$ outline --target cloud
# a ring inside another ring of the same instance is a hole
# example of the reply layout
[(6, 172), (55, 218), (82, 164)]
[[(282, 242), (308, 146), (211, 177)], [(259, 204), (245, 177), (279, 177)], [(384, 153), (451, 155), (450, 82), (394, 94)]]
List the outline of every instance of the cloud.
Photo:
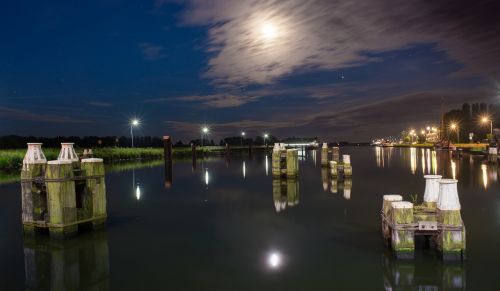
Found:
[(252, 84), (270, 84), (294, 72), (322, 69), (330, 70), (361, 65), (378, 60), (373, 54), (405, 48), (424, 43), (436, 44), (435, 48), (465, 66), (456, 75), (479, 75), (500, 78), (500, 27), (498, 17), (500, 13), (500, 2), (491, 0), (473, 1), (460, 0), (426, 1), (409, 0), (405, 1), (390, 0), (386, 1), (358, 0), (347, 1), (321, 0), (304, 1), (298, 0), (247, 0), (237, 1), (215, 0), (189, 0), (182, 19), (184, 24), (209, 26), (207, 50), (211, 56), (205, 76), (212, 79), (215, 84), (237, 86)]
[(213, 94), (199, 94), (179, 96), (159, 98), (149, 99), (145, 100), (145, 102), (150, 103), (159, 103), (175, 101), (190, 102), (199, 103), (208, 107), (221, 108), (237, 107), (242, 105), (259, 99), (265, 96), (261, 95), (251, 95), (247, 94), (227, 93), (217, 93)]
[(25, 121), (39, 121), (43, 122), (64, 123), (90, 123), (90, 121), (82, 119), (76, 120), (70, 117), (66, 116), (47, 114), (40, 114), (18, 109), (0, 106), (0, 116), (3, 118), (18, 120)]
[(95, 101), (91, 101), (91, 102), (86, 103), (91, 106), (100, 107), (113, 107), (113, 104), (111, 103)]
[(151, 61), (158, 60), (166, 57), (167, 56), (165, 52), (164, 51), (164, 47), (150, 43), (146, 42), (142, 42), (144, 43), (139, 44), (139, 49), (144, 58), (145, 59)]
[[(485, 91), (467, 90), (451, 90), (434, 90), (417, 92), (389, 97), (370, 102), (359, 100), (352, 102), (326, 104), (320, 108), (316, 107), (290, 109), (283, 112), (278, 111), (266, 120), (245, 120), (226, 122), (218, 122), (210, 124), (213, 136), (220, 138), (233, 135), (242, 130), (257, 134), (264, 132), (270, 132), (281, 137), (292, 136), (316, 136), (329, 140), (350, 140), (363, 138), (368, 141), (376, 134), (381, 136), (396, 135), (404, 128), (424, 126), (431, 123), (435, 124), (440, 121), (441, 101), (444, 97), (446, 110), (460, 107), (463, 102), (491, 102), (491, 94)], [(194, 122), (169, 120), (165, 122), (171, 130), (180, 135), (199, 132), (202, 125)]]

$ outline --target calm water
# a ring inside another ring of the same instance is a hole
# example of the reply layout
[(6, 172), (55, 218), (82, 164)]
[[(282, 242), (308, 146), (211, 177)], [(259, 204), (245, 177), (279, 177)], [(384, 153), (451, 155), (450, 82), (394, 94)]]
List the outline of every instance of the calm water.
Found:
[[(353, 180), (335, 186), (320, 167), (319, 153), (305, 152), (300, 163), (300, 177), (297, 183), (273, 183), (271, 175), (271, 160), (258, 153), (250, 157), (234, 157), (228, 162), (223, 158), (198, 161), (195, 169), (190, 161), (174, 162), (172, 187), (165, 182), (164, 167), (160, 166), (110, 173), (106, 177), (108, 200), (108, 223), (106, 231), (85, 233), (72, 240), (60, 242), (45, 239), (23, 240), (21, 221), (21, 205), (20, 184), (0, 185), (0, 289), (5, 290), (71, 289), (94, 290), (399, 290), (500, 290), (500, 192), (498, 164), (484, 164), (481, 157), (466, 156), (453, 161), (444, 153), (418, 149), (341, 148), (342, 153), (350, 153), (353, 166)], [(418, 251), (414, 261), (395, 261), (383, 246), (379, 231), (382, 194), (400, 193), (410, 200), (410, 194), (417, 194), (422, 199), (425, 182), (422, 175), (430, 172), (458, 178), (463, 218), (467, 227), (467, 261), (463, 263), (442, 262), (432, 250)]]

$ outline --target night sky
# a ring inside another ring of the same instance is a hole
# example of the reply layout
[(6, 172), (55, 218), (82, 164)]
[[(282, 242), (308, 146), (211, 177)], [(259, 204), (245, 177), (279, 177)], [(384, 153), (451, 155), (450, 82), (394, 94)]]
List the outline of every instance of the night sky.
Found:
[(289, 136), (316, 136), (330, 140), (366, 141), (377, 136), (396, 135), (403, 129), (439, 123), (442, 97), (448, 110), (467, 102), (485, 102), (495, 104), (500, 103), (500, 1), (400, 1), (349, 0), (243, 1), (212, 0), (102, 1), (29, 1), (18, 0), (0, 2), (0, 135), (12, 134), (45, 136), (68, 135), (128, 135), (130, 118), (138, 116), (142, 123), (136, 130), (137, 135), (173, 135), (176, 140), (197, 138), (202, 124), (209, 125), (212, 139), (238, 135), (244, 129), (251, 137), (267, 132), (282, 138)]

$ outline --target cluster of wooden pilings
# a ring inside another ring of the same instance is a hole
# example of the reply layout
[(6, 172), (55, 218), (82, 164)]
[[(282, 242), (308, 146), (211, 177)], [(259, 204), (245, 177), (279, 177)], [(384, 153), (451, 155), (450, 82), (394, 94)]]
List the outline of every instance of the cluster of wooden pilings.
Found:
[(457, 186), (458, 180), (444, 179), (439, 175), (425, 175), (426, 185), (423, 204), (417, 205), (403, 200), (401, 195), (384, 195), (381, 214), (382, 218), (382, 236), (391, 247), (394, 254), (399, 258), (414, 258), (416, 236), (424, 236), (427, 242), (432, 243), (442, 255), (443, 259), (461, 260), (465, 259), (466, 241), (466, 233), (465, 226), (461, 217), (461, 208), (458, 195)]
[(332, 158), (330, 161), (329, 156), (330, 151), (327, 143), (323, 143), (321, 150), (321, 163), (322, 167), (329, 167), (331, 172), (332, 177), (337, 177), (341, 179), (352, 177), (352, 167), (350, 159), (350, 155), (342, 155), (342, 162), (340, 159), (340, 151), (339, 147), (331, 147)]
[(23, 166), (21, 174), (22, 198), (22, 221), (25, 234), (35, 234), (47, 228), (51, 237), (63, 238), (75, 235), (78, 231), (78, 227), (84, 225), (96, 228), (104, 226), (106, 219), (106, 192), (103, 160), (95, 158), (79, 159), (71, 143), (62, 143), (58, 159), (53, 161), (47, 161), (41, 147), (42, 143), (28, 143), (28, 150), (23, 160)]

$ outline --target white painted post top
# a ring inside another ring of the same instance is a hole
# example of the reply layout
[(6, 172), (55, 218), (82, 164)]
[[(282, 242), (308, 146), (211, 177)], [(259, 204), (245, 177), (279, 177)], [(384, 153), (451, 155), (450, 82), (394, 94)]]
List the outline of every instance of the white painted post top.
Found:
[(413, 203), (406, 201), (396, 201), (391, 203), (392, 208), (399, 209), (409, 209), (413, 208)]
[(328, 148), (328, 147), (327, 143), (323, 143), (322, 146), (323, 149)]
[(343, 155), (343, 163), (346, 164), (350, 164), (350, 155)]
[(383, 195), (383, 200), (386, 201), (391, 202), (402, 201), (402, 195), (393, 194)]
[(279, 151), (280, 149), (280, 144), (278, 143), (274, 143), (273, 151)]
[(42, 144), (43, 143), (27, 143), (28, 147), (28, 149), (23, 159), (23, 167), (28, 164), (43, 164), (47, 162), (46, 158), (41, 148)]
[(440, 192), (439, 190), (439, 195), (437, 203), (437, 208), (441, 210), (460, 210), (461, 206), (459, 200), (457, 186), (458, 181), (453, 179), (441, 179), (439, 182)]
[(335, 161), (329, 161), (331, 169), (332, 168), (334, 168), (337, 164), (337, 162)]
[(495, 147), (490, 147), (489, 150), (489, 154), (496, 155), (498, 154), (498, 149)]
[(425, 180), (426, 178), (426, 183), (424, 195), (424, 202), (436, 202), (438, 201), (439, 193), (439, 182), (442, 178), (442, 176), (440, 175), (424, 175)]
[(83, 159), (82, 158), (81, 163), (102, 163), (103, 161), (103, 159), (99, 158), (89, 158), (85, 159)]
[(77, 162), (80, 160), (79, 159), (73, 147), (74, 143), (61, 143), (61, 150), (58, 157), (58, 160), (67, 160), (73, 162)]
[(70, 164), (73, 162), (66, 160), (54, 160), (46, 162), (50, 165), (61, 165)]

